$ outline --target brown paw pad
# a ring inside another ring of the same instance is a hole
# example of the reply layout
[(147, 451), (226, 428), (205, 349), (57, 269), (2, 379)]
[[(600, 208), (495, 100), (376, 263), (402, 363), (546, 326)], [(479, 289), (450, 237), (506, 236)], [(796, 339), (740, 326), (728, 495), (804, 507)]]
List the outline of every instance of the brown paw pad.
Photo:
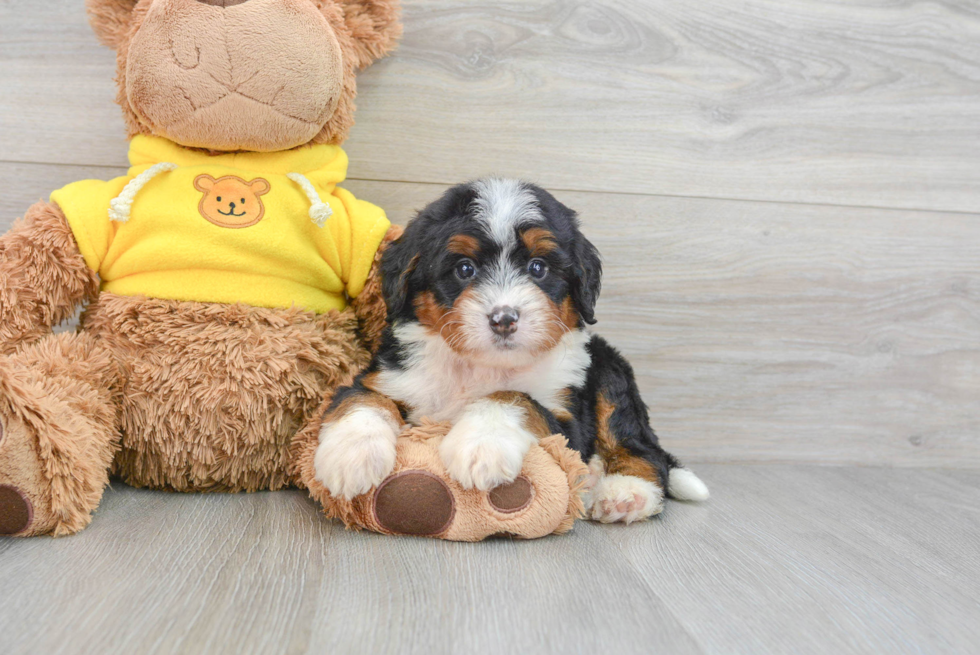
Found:
[(13, 535), (24, 531), (30, 526), (33, 519), (33, 509), (29, 499), (15, 487), (7, 485), (0, 485), (0, 535)]
[(455, 501), (447, 485), (439, 478), (425, 471), (404, 471), (388, 478), (380, 485), (375, 493), (374, 502), (375, 519), (380, 526), (393, 533), (406, 535), (433, 536), (442, 533), (451, 525), (455, 512)]
[(534, 493), (533, 486), (526, 477), (520, 476), (510, 483), (498, 486), (488, 493), (488, 501), (495, 510), (502, 513), (513, 513), (525, 508), (531, 503)]

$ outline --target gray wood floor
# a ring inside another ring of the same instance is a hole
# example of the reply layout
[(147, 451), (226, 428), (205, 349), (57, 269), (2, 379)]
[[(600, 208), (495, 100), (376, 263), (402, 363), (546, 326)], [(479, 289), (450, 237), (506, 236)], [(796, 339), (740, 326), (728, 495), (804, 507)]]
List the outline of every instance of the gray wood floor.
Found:
[[(916, 2), (580, 0), (405, 0), (405, 41), (397, 54), (361, 75), (358, 121), (349, 141), (352, 192), (381, 205), (400, 223), (453, 182), (493, 172), (538, 180), (580, 213), (587, 232), (604, 253), (606, 273), (597, 329), (628, 354), (665, 444), (704, 476), (715, 495), (704, 507), (673, 503), (660, 519), (629, 528), (581, 523), (568, 538), (464, 545), (350, 533), (323, 520), (301, 492), (239, 496), (166, 495), (115, 485), (88, 530), (70, 539), (0, 540), (0, 653), (342, 652), (977, 652), (980, 630), (980, 5), (972, 0)], [(115, 177), (126, 164), (126, 145), (113, 82), (114, 56), (90, 34), (81, 0), (0, 1), (0, 232), (35, 201), (72, 180)]]
[(829, 653), (975, 652), (980, 634), (980, 472), (782, 465), (713, 465), (698, 468), (716, 494), (705, 506), (672, 503), (659, 520), (627, 527), (579, 523), (571, 535), (530, 542), (498, 540), (473, 545), (348, 532), (323, 520), (310, 500), (299, 492), (201, 496), (134, 490), (118, 484), (108, 493), (92, 527), (72, 539), (0, 540), (0, 641), (4, 653), (455, 653)]

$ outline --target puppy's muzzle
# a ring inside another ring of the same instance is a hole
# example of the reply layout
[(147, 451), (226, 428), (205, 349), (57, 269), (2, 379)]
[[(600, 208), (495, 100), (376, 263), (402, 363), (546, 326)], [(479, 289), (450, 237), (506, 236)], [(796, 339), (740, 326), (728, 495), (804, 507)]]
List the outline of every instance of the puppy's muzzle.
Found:
[(488, 317), (491, 328), (495, 334), (506, 337), (516, 332), (518, 327), (519, 312), (515, 309), (508, 306), (494, 308)]

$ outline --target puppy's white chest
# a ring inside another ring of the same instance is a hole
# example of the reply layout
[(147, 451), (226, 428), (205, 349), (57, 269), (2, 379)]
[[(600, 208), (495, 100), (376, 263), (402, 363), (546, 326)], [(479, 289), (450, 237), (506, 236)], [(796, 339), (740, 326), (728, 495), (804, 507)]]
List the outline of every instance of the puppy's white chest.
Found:
[(407, 350), (406, 366), (402, 369), (381, 371), (378, 380), (380, 392), (411, 407), (410, 421), (417, 422), (424, 416), (433, 420), (455, 421), (470, 402), (499, 391), (517, 391), (526, 393), (548, 409), (562, 408), (562, 391), (569, 387), (577, 387), (583, 385), (590, 360), (586, 346), (589, 336), (584, 331), (567, 334), (558, 346), (528, 366), (520, 369), (503, 369), (475, 364), (451, 350), (442, 339), (417, 330), (410, 324), (395, 330)]

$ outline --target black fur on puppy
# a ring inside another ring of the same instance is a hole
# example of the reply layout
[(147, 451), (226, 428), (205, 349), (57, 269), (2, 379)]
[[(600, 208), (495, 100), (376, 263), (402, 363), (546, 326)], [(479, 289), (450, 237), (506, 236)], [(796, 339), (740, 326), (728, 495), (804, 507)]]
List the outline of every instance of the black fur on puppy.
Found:
[(597, 249), (580, 233), (577, 215), (545, 190), (518, 180), (487, 178), (454, 187), (419, 213), (382, 258), (383, 284), (389, 319), (381, 348), (369, 368), (349, 387), (338, 391), (323, 426), (316, 462), (317, 476), (333, 494), (352, 498), (379, 483), (393, 469), (395, 437), (404, 421), (415, 422), (425, 417), (454, 423), (439, 450), (449, 473), (466, 488), (490, 489), (517, 477), (528, 448), (540, 437), (561, 432), (590, 465), (590, 482), (585, 501), (591, 519), (632, 522), (661, 512), (665, 492), (678, 499), (703, 500), (709, 495), (706, 486), (659, 445), (628, 362), (603, 339), (589, 333), (601, 284), (601, 263)]

